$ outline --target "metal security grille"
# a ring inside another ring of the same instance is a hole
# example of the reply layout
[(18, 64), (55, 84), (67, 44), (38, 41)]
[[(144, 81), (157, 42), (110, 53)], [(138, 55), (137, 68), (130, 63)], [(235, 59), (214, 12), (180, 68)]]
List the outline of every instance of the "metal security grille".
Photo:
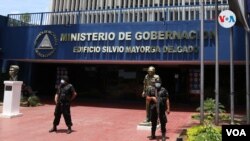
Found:
[[(199, 11), (200, 7), (199, 2), (201, 0), (52, 0), (52, 12), (40, 13), (13, 14), (8, 15), (9, 19), (8, 24), (10, 26), (31, 26), (50, 25), (73, 24), (94, 24), (117, 23), (131, 23), (171, 21), (188, 21), (199, 20)], [(204, 20), (214, 20), (215, 16), (215, 0), (204, 0), (205, 5)], [(228, 9), (228, 0), (219, 0), (219, 10), (224, 10)]]

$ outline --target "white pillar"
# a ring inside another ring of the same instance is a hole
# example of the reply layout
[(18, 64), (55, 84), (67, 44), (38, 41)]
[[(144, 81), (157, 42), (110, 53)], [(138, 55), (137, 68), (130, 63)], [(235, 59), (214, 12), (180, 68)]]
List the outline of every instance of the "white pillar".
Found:
[(82, 11), (83, 9), (83, 0), (80, 0), (79, 3), (79, 10)]
[(113, 10), (112, 9), (111, 14), (113, 18), (112, 19), (112, 23), (117, 23), (118, 21), (118, 16), (117, 18), (118, 11), (117, 10)]
[(181, 16), (180, 18), (181, 13), (180, 15), (181, 12), (179, 7), (177, 7), (177, 13), (178, 21), (180, 21)]
[(142, 14), (142, 22), (146, 21), (145, 20), (145, 16), (147, 11), (145, 10), (147, 9), (143, 9)]
[(55, 11), (55, 6), (56, 0), (52, 0), (52, 4), (51, 2), (52, 5), (50, 10), (53, 12)]
[(104, 0), (104, 9), (108, 9), (107, 6), (108, 8), (108, 4), (107, 0)]
[(98, 23), (103, 23), (103, 16), (104, 16), (101, 10), (100, 15), (100, 22)]
[[(206, 5), (204, 8), (204, 14), (205, 18), (203, 19), (207, 20), (208, 19), (207, 14), (207, 9), (208, 9)], [(205, 2), (206, 2), (206, 1), (205, 0)]]
[(81, 8), (79, 7), (80, 1), (79, 0), (76, 0), (76, 2), (75, 6), (74, 11), (77, 11)]
[(133, 8), (132, 13), (132, 22), (135, 22), (135, 10)]
[(143, 6), (141, 7), (145, 7), (146, 5), (146, 0), (143, 0)]
[(67, 6), (68, 2), (66, 1), (64, 1), (63, 6), (63, 11), (67, 11)]
[(87, 5), (86, 0), (84, 0), (82, 3), (82, 10), (86, 10), (87, 9)]
[(58, 10), (59, 4), (59, 0), (55, 0), (55, 7), (53, 12), (57, 12)]
[(126, 0), (123, 0), (123, 8), (126, 8)]
[(118, 0), (118, 4), (119, 8), (122, 8), (122, 1), (120, 0)]
[(75, 5), (75, 1), (73, 0), (71, 2), (71, 11), (74, 11)]
[(128, 18), (128, 22), (132, 22), (129, 20), (131, 19), (130, 16), (131, 18), (130, 10), (127, 10)]
[(162, 0), (162, 6), (165, 6), (165, 0)]
[(91, 19), (91, 23), (94, 23), (94, 13), (92, 11), (90, 15)]
[(60, 0), (59, 7), (58, 11), (61, 12), (62, 12), (63, 8), (63, 1), (65, 0)]
[(86, 13), (84, 12), (80, 15), (82, 15), (81, 22), (83, 24), (87, 23), (86, 22)]
[(103, 9), (103, 0), (99, 0), (99, 5), (100, 9)]
[(105, 10), (104, 15), (104, 23), (107, 23), (107, 12)]
[(144, 6), (141, 6), (141, 0), (138, 0), (138, 4), (137, 7), (141, 7), (140, 8)]
[(91, 3), (91, 10), (95, 10), (95, 0), (92, 0)]
[(86, 22), (87, 24), (91, 22), (90, 21), (89, 18), (90, 20), (89, 13), (89, 12), (86, 12)]
[(22, 83), (24, 82), (20, 81), (4, 81), (5, 86), (4, 89), (4, 95), (3, 110), (2, 115), (1, 113), (0, 117), (6, 118), (10, 118), (19, 116), (23, 115), (19, 112), (20, 105), (21, 91)]
[(67, 2), (67, 6), (66, 10), (69, 11), (71, 10), (71, 4), (69, 0)]
[(79, 13), (74, 13), (74, 24), (77, 24), (78, 20), (77, 22), (77, 14)]

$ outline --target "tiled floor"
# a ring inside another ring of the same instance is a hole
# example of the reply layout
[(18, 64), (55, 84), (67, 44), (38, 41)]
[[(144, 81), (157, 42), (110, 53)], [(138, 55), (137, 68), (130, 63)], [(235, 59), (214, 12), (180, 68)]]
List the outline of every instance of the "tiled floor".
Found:
[[(62, 117), (57, 133), (49, 133), (48, 131), (52, 126), (54, 107), (55, 105), (51, 103), (47, 103), (42, 106), (36, 107), (20, 107), (20, 112), (24, 116), (9, 119), (7, 118), (0, 118), (0, 140), (3, 141), (143, 141), (150, 140), (146, 137), (150, 135), (150, 130), (137, 130), (137, 124), (144, 120), (145, 116), (144, 104), (136, 102), (102, 102), (93, 100), (91, 101), (86, 101), (74, 103), (71, 108), (73, 124), (73, 132), (70, 134), (66, 134), (66, 126)], [(171, 112), (168, 116), (167, 131), (167, 141), (176, 141), (177, 137), (183, 129), (195, 123), (191, 119), (191, 115), (196, 109), (188, 108), (186, 106), (180, 107), (172, 106)], [(160, 130), (157, 130), (157, 140), (161, 140), (161, 134)], [(0, 106), (0, 114), (2, 111), (2, 106)]]

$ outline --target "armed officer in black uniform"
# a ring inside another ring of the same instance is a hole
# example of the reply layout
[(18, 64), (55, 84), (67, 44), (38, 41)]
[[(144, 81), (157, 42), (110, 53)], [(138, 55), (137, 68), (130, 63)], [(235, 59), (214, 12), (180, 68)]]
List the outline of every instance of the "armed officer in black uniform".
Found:
[(71, 115), (70, 112), (70, 105), (71, 101), (75, 98), (77, 94), (72, 84), (69, 83), (69, 79), (68, 76), (62, 76), (60, 84), (55, 95), (55, 100), (54, 98), (56, 105), (54, 115), (53, 128), (48, 132), (56, 132), (57, 130), (57, 124), (58, 126), (60, 121), (61, 115), (62, 113), (64, 118), (67, 126), (68, 127), (67, 134), (70, 134), (72, 131), (71, 127), (72, 125)]
[(170, 112), (170, 105), (168, 92), (165, 88), (161, 86), (161, 81), (160, 79), (156, 79), (153, 86), (150, 87), (149, 90), (146, 95), (147, 102), (149, 102), (149, 104), (151, 112), (151, 119), (152, 125), (151, 130), (151, 134), (150, 138), (151, 140), (156, 139), (155, 133), (156, 131), (157, 121), (159, 116), (161, 127), (162, 137), (162, 141), (165, 141), (166, 139), (166, 129), (167, 117), (165, 113), (166, 111), (168, 115)]

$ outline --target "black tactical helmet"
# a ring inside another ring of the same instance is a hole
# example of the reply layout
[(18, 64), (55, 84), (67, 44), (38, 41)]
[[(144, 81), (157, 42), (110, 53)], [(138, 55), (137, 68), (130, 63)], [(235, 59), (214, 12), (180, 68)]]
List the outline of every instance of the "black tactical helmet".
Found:
[(155, 83), (161, 83), (161, 79), (160, 78), (156, 78), (155, 81)]
[(65, 75), (64, 77), (63, 75), (61, 79), (68, 83), (69, 81), (69, 77)]

